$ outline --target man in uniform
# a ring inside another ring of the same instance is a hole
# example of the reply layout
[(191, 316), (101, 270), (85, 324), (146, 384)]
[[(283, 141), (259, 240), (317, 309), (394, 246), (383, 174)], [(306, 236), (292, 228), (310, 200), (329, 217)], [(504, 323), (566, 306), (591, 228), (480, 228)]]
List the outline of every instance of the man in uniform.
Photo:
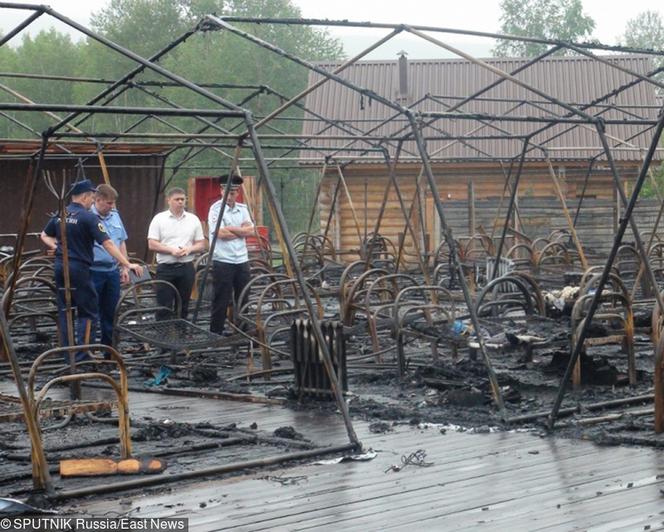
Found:
[[(96, 215), (89, 210), (94, 201), (95, 188), (88, 178), (74, 184), (70, 192), (72, 201), (65, 209), (65, 225), (72, 307), (76, 309), (75, 334), (75, 342), (80, 345), (88, 339), (91, 324), (98, 314), (97, 297), (90, 275), (90, 268), (94, 259), (93, 248), (96, 241), (121, 265), (140, 272), (141, 266), (131, 264), (110, 239), (103, 224)], [(55, 251), (55, 276), (60, 323), (63, 338), (62, 345), (68, 345), (65, 311), (66, 307), (64, 290), (65, 286), (61, 234), (61, 217), (56, 215), (50, 219), (40, 236), (48, 248)], [(77, 353), (76, 360), (83, 360), (86, 353)]]
[[(254, 226), (246, 205), (236, 201), (243, 179), (239, 176), (233, 176), (227, 198), (227, 202), (220, 225), (213, 253), (213, 264), (212, 273), (214, 288), (210, 327), (211, 332), (224, 335), (224, 327), (228, 306), (231, 301), (232, 293), (238, 299), (250, 278), (250, 272), (248, 252), (245, 238), (254, 234)], [(227, 177), (221, 176), (220, 181), (222, 198), (213, 204), (209, 209), (208, 223), (210, 243), (212, 243), (221, 207)]]
[[(100, 343), (112, 346), (114, 314), (120, 296), (120, 285), (129, 282), (128, 268), (123, 267), (119, 268), (118, 262), (109, 254), (101, 244), (95, 242), (94, 249), (94, 260), (91, 270), (91, 275), (98, 299), (100, 339)], [(118, 248), (124, 257), (128, 257), (126, 245), (127, 234), (121, 218), (115, 207), (118, 195), (117, 191), (111, 186), (106, 184), (100, 184), (96, 190), (94, 202), (90, 210), (96, 214), (103, 223), (109, 237)]]
[[(195, 279), (195, 273), (193, 264), (194, 254), (205, 250), (206, 244), (200, 220), (195, 214), (185, 211), (186, 195), (182, 188), (175, 187), (168, 190), (166, 194), (168, 209), (155, 215), (150, 224), (147, 237), (149, 249), (156, 252), (157, 264), (156, 279), (166, 281), (174, 285), (180, 296), (182, 305), (180, 318), (187, 319), (189, 302)], [(156, 294), (157, 302), (160, 307), (173, 308), (174, 293), (165, 286), (158, 286)], [(158, 311), (157, 319), (164, 319), (168, 317), (168, 311)]]

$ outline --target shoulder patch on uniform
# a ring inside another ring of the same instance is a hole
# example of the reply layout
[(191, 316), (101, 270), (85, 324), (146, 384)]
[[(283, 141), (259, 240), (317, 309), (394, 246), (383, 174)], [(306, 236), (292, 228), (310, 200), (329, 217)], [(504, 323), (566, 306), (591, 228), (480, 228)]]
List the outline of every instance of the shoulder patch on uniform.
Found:
[(105, 225), (101, 222), (98, 223), (98, 229), (103, 233), (107, 233)]

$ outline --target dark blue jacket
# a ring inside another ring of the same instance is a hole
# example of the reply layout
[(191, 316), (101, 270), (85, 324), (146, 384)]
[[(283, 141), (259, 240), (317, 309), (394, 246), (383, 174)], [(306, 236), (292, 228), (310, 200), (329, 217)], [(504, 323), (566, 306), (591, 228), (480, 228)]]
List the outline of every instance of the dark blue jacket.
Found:
[[(76, 260), (88, 265), (92, 265), (94, 258), (93, 252), (95, 241), (101, 244), (110, 238), (104, 225), (97, 215), (85, 209), (83, 205), (76, 203), (71, 203), (67, 206), (65, 221), (69, 260)], [(61, 228), (60, 216), (51, 217), (43, 232), (48, 236), (57, 238), (56, 260), (62, 260), (62, 251), (60, 234)]]

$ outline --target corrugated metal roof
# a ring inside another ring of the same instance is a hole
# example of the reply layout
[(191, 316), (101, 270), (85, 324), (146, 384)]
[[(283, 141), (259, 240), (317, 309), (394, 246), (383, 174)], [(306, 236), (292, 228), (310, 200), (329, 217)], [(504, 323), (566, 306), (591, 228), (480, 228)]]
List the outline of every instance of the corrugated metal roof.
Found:
[[(654, 84), (639, 82), (596, 105), (585, 108), (588, 104), (625, 85), (638, 81), (637, 77), (590, 57), (547, 57), (513, 76), (519, 80), (558, 100), (590, 114), (612, 119), (657, 118), (658, 102)], [(340, 74), (343, 79), (386, 98), (410, 106), (414, 111), (444, 112), (463, 99), (501, 79), (500, 75), (470, 61), (458, 59), (409, 60), (407, 68), (409, 90), (406, 96), (399, 94), (398, 61), (362, 61), (350, 66)], [(403, 115), (385, 125), (378, 125), (396, 114), (393, 109), (335, 81), (329, 81), (309, 95), (306, 100), (306, 107), (332, 120), (341, 121), (358, 133), (373, 130), (372, 134), (389, 136), (408, 126)], [(565, 108), (507, 79), (459, 109), (462, 113), (484, 113), (492, 116), (541, 117), (566, 116), (568, 112)], [(601, 151), (601, 144), (593, 125), (558, 124), (533, 137), (532, 142), (549, 148), (553, 159), (588, 159)], [(459, 142), (431, 139), (427, 144), (430, 157), (441, 160), (510, 158), (518, 155), (523, 147), (520, 140), (490, 139)], [(443, 118), (423, 130), (424, 136), (495, 135), (526, 135), (547, 125), (542, 123), (495, 121)], [(652, 131), (643, 125), (610, 125), (605, 128), (612, 147), (620, 144), (616, 139), (631, 140), (613, 153), (615, 160), (639, 160), (650, 143)], [(325, 139), (325, 135), (340, 135), (343, 129), (308, 120), (303, 127), (303, 132), (309, 135), (321, 133), (313, 145), (335, 147), (347, 146), (347, 141)], [(602, 56), (617, 67), (643, 75), (653, 69), (649, 56)], [(517, 58), (490, 58), (483, 61), (510, 74), (528, 61)], [(407, 142), (401, 158), (411, 155), (419, 158), (414, 142)], [(302, 151), (301, 159), (321, 158), (316, 152)], [(311, 85), (323, 76), (312, 71), (308, 79)], [(532, 150), (529, 157), (542, 159), (542, 150)], [(370, 147), (367, 141), (356, 141), (352, 147)], [(339, 65), (327, 63), (318, 65), (330, 71)]]

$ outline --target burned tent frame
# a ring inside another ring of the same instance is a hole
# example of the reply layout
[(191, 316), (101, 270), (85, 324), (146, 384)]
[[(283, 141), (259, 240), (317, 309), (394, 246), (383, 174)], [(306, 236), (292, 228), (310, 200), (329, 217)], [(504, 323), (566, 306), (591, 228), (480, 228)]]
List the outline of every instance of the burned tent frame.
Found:
[[(181, 167), (203, 150), (213, 149), (229, 160), (231, 170), (246, 163), (255, 165), (282, 238), (282, 245), (294, 278), (302, 285), (305, 281), (270, 176), (270, 168), (282, 168), (279, 163), (301, 159), (296, 154), (308, 150), (319, 154), (324, 173), (328, 164), (335, 164), (344, 187), (342, 169), (353, 161), (384, 160), (395, 187), (394, 169), (401, 158), (419, 163), (432, 194), (441, 229), (475, 329), (479, 331), (479, 323), (436, 183), (426, 142), (437, 139), (449, 140), (449, 145), (461, 143), (475, 151), (479, 160), (496, 160), (511, 163), (504, 187), (509, 199), (496, 257), (501, 256), (511, 217), (516, 213), (515, 200), (525, 158), (533, 149), (541, 152), (553, 173), (547, 143), (562, 134), (557, 132), (537, 143), (533, 138), (560, 124), (594, 129), (603, 149), (591, 158), (586, 181), (591, 174), (592, 162), (605, 156), (625, 211), (586, 319), (574, 347), (555, 405), (549, 416), (551, 426), (555, 422), (572, 368), (578, 357), (590, 322), (628, 223), (632, 232), (660, 310), (664, 313), (664, 302), (658, 290), (638, 228), (631, 216), (659, 143), (664, 121), (664, 112), (657, 119), (640, 117), (635, 111), (611, 104), (600, 107), (612, 97), (637, 84), (646, 83), (663, 90), (664, 84), (656, 78), (663, 68), (657, 68), (644, 75), (621, 68), (592, 53), (596, 50), (664, 56), (664, 52), (598, 44), (574, 43), (426, 26), (362, 23), (343, 21), (206, 16), (196, 27), (146, 59), (44, 6), (0, 2), (0, 9), (26, 10), (32, 14), (0, 40), (2, 46), (46, 13), (138, 65), (119, 80), (95, 80), (57, 76), (33, 76), (34, 78), (111, 84), (85, 105), (40, 104), (30, 102), (14, 94), (22, 103), (0, 102), (0, 115), (41, 138), (42, 146), (37, 154), (26, 187), (26, 197), (15, 261), (19, 264), (35, 191), (48, 146), (57, 143), (66, 152), (68, 138), (87, 138), (99, 151), (124, 138), (156, 139), (160, 146), (169, 145), (170, 153), (189, 148), (182, 161), (174, 167), (167, 184)], [(498, 79), (472, 94), (448, 105), (446, 95), (429, 95), (407, 106), (342, 78), (341, 72), (402, 32), (416, 36), (495, 74)], [(316, 73), (321, 78), (297, 95), (282, 95), (266, 86), (232, 86), (252, 92), (236, 105), (207, 89), (230, 86), (219, 84), (196, 84), (157, 65), (160, 59), (197, 32), (225, 31)], [(390, 30), (387, 35), (331, 72), (236, 27), (235, 23), (287, 25), (339, 26)], [(568, 50), (618, 69), (635, 79), (590, 102), (568, 103), (518, 79), (518, 74), (559, 50)], [(329, 81), (343, 85), (367, 101), (382, 105), (394, 113), (386, 120), (367, 123), (367, 129), (360, 128), (357, 121), (324, 116), (304, 106), (300, 100)], [(431, 33), (526, 41), (546, 45), (548, 50), (509, 73), (472, 56), (435, 37)], [(653, 131), (631, 198), (626, 197), (613, 157), (609, 137), (620, 146)], [(478, 100), (492, 88), (507, 81), (518, 85), (538, 98), (507, 102), (513, 106), (501, 115), (461, 112), (462, 106)], [(338, 404), (342, 412), (351, 445), (359, 444), (351, 423), (311, 300), (303, 293)], [(80, 129), (88, 118), (103, 113), (138, 115), (140, 120), (121, 132), (87, 132)], [(280, 115), (293, 106), (305, 114), (303, 119), (325, 126), (313, 135), (286, 134), (269, 123), (288, 118)], [(8, 111), (65, 112), (69, 114), (40, 134), (10, 115)], [(165, 86), (184, 88), (210, 101), (210, 108), (182, 108), (153, 89)], [(131, 89), (139, 90), (168, 107), (123, 107), (110, 104), (121, 94)], [(473, 147), (473, 141), (488, 139), (518, 141), (521, 150), (508, 158)], [(284, 101), (264, 117), (255, 117), (245, 107), (255, 96), (268, 93)], [(477, 337), (495, 401), (503, 417), (505, 413), (500, 390), (483, 338)], [(3, 311), (0, 322), (4, 342), (24, 405), (27, 401)], [(634, 125), (643, 129), (631, 138), (617, 139), (606, 134), (606, 125)], [(132, 131), (150, 118), (175, 131), (169, 134)], [(193, 118), (203, 125), (196, 131), (185, 131), (165, 119), (178, 116)], [(479, 124), (467, 133), (454, 135), (444, 127), (446, 119)], [(520, 123), (537, 127), (528, 133), (513, 134), (499, 123)], [(444, 106), (445, 112), (417, 111), (414, 106), (424, 100)], [(574, 231), (581, 201), (573, 222), (561, 197), (580, 257), (584, 255)], [(136, 76), (145, 71), (158, 74), (167, 81), (136, 81)], [(515, 111), (525, 108), (541, 109), (545, 116), (514, 115)], [(318, 139), (347, 141), (342, 147), (311, 143)], [(44, 456), (35, 448), (36, 471), (44, 471)], [(622, 113), (625, 119), (606, 119), (601, 115), (610, 109)], [(384, 124), (404, 124), (388, 134), (378, 133)], [(29, 77), (25, 74), (0, 73), (1, 78)], [(277, 156), (265, 157), (263, 149), (281, 150)], [(222, 128), (218, 123), (225, 119), (233, 119), (232, 127)], [(36, 428), (26, 415), (31, 436)], [(251, 157), (240, 156), (244, 149), (251, 149)], [(597, 114), (589, 114), (592, 107), (601, 109)], [(492, 134), (477, 134), (488, 127)], [(267, 126), (271, 133), (257, 132)], [(550, 106), (560, 110), (560, 115), (551, 111)], [(42, 475), (41, 487), (48, 487)], [(267, 145), (261, 140), (277, 141)]]
[[(409, 138), (415, 140), (441, 223), (441, 229), (447, 242), (453, 267), (457, 269), (473, 326), (479, 331), (479, 325), (463, 275), (450, 229), (445, 220), (445, 216), (421, 130), (421, 118), (428, 118), (431, 122), (446, 118), (486, 121), (540, 122), (546, 124), (539, 130), (525, 136), (503, 230), (496, 256), (500, 257), (513, 207), (523, 164), (532, 137), (555, 124), (565, 123), (591, 126), (595, 128), (610, 166), (615, 183), (626, 211), (601, 278), (587, 318), (578, 337), (550, 417), (550, 424), (554, 423), (573, 367), (580, 353), (590, 320), (594, 314), (603, 288), (627, 224), (630, 223), (637, 246), (660, 309), (664, 309), (664, 303), (660, 294), (636, 225), (631, 215), (651, 162), (660, 139), (663, 116), (656, 120), (637, 119), (616, 121), (623, 125), (629, 123), (656, 128), (629, 203), (623, 191), (621, 181), (612, 158), (604, 126), (613, 121), (587, 114), (584, 110), (597, 102), (582, 105), (580, 109), (556, 98), (520, 80), (514, 76), (424, 33), (426, 31), (449, 33), (458, 33), (506, 38), (502, 35), (441, 29), (432, 27), (412, 27), (404, 25), (364, 24), (324, 21), (260, 20), (264, 22), (287, 24), (291, 23), (352, 26), (357, 27), (379, 27), (393, 30), (387, 39), (404, 30), (420, 37), (496, 74), (500, 79), (496, 83), (510, 81), (568, 112), (564, 117), (543, 118), (465, 114), (451, 112), (482, 94), (487, 88), (467, 98), (444, 113), (432, 113), (420, 112), (417, 116), (410, 110), (375, 93), (354, 85), (337, 75), (347, 64), (341, 66), (333, 72), (329, 72), (290, 54), (250, 34), (232, 26), (231, 22), (259, 22), (254, 19), (227, 17), (221, 18), (209, 16), (210, 24), (231, 32), (310, 69), (324, 77), (322, 81), (332, 80), (383, 104), (406, 118), (411, 130), (400, 141)], [(548, 51), (525, 66), (529, 66), (559, 48), (565, 48), (613, 66), (608, 62), (587, 51), (594, 48), (649, 53), (654, 52), (601, 45), (579, 45), (535, 39), (522, 39), (552, 46)], [(499, 408), (503, 411), (502, 398), (482, 339), (478, 336), (480, 347), (486, 364), (495, 398)], [(651, 74), (645, 76), (629, 71), (639, 82), (648, 82), (660, 89), (664, 88), (664, 84), (651, 77), (661, 70), (657, 69)], [(540, 149), (546, 153), (546, 147), (535, 146)], [(611, 96), (606, 94), (600, 101)], [(304, 96), (309, 89), (298, 96)], [(662, 51), (654, 55), (664, 55)], [(579, 246), (575, 235), (575, 244)]]
[[(34, 10), (32, 15), (0, 41), (0, 45), (4, 44), (42, 14), (46, 13), (100, 42), (109, 48), (133, 60), (140, 65), (127, 76), (99, 95), (85, 106), (45, 105), (30, 103), (0, 103), (0, 110), (45, 111), (64, 111), (70, 114), (42, 133), (42, 146), (26, 187), (25, 202), (21, 228), (16, 248), (14, 265), (20, 264), (23, 246), (35, 191), (39, 181), (40, 172), (50, 139), (59, 137), (58, 131), (83, 112), (92, 115), (96, 113), (107, 113), (152, 116), (177, 116), (227, 118), (236, 118), (244, 128), (242, 134), (235, 136), (237, 152), (244, 141), (249, 141), (260, 172), (260, 182), (265, 189), (267, 198), (282, 233), (294, 274), (300, 284), (305, 285), (304, 277), (295, 258), (284, 217), (276, 200), (274, 188), (269, 178), (269, 169), (263, 157), (260, 141), (256, 133), (251, 113), (151, 62), (159, 58), (160, 53), (147, 60), (120, 46), (96, 34), (45, 6), (32, 6), (20, 4), (0, 3), (0, 8)], [(146, 68), (206, 98), (222, 108), (222, 110), (138, 108), (95, 105), (114, 88), (121, 85)], [(8, 288), (7, 308), (2, 308), (0, 324), (5, 350), (8, 356), (19, 392), (33, 448), (33, 477), (36, 487), (52, 491), (38, 426), (30, 407), (25, 388), (11, 340), (5, 314), (10, 303), (15, 281)], [(342, 413), (350, 441), (350, 448), (359, 447), (359, 442), (349, 417), (348, 408), (342, 395), (332, 364), (328, 348), (308, 295), (304, 292), (302, 296), (311, 316), (312, 329), (319, 342), (322, 359), (327, 371), (338, 406)], [(177, 41), (161, 52), (165, 52), (181, 41)]]

